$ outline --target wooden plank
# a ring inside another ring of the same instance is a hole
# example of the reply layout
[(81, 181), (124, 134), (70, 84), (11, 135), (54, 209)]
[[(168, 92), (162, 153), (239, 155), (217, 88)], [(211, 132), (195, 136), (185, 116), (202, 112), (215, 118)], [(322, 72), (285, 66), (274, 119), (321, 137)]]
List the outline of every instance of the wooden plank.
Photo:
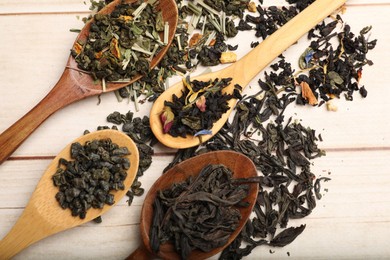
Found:
[[(7, 0), (3, 0), (0, 4), (0, 15), (27, 14), (55, 13), (89, 13), (89, 7), (91, 6), (90, 1), (86, 0), (70, 0), (54, 1), (42, 0), (37, 4), (36, 0), (27, 0), (19, 1)], [(349, 0), (347, 3), (348, 6), (365, 5), (385, 5), (389, 4), (389, 0), (376, 0), (372, 1), (366, 0)], [(286, 1), (282, 0), (264, 0), (264, 6), (275, 5), (279, 6), (286, 5)]]
[(0, 2), (0, 14), (29, 14), (52, 13), (70, 13), (89, 12), (90, 1), (76, 0), (63, 0), (59, 1), (41, 0), (38, 2), (34, 0), (30, 0), (14, 1), (5, 0)]

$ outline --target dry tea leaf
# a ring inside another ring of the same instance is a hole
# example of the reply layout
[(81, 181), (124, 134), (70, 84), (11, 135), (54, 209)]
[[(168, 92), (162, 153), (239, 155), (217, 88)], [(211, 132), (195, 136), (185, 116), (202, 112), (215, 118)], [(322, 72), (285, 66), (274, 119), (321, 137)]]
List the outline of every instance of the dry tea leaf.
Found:
[(302, 92), (302, 97), (306, 99), (310, 105), (316, 105), (318, 104), (318, 100), (317, 99), (313, 93), (310, 87), (307, 82), (302, 81), (300, 84)]

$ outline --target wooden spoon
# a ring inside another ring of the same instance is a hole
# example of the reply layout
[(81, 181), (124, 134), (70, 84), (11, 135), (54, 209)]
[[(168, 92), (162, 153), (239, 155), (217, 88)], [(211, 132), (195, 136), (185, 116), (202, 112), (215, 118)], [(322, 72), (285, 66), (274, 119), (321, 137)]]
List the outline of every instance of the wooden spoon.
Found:
[[(317, 0), (270, 36), (245, 56), (241, 59), (230, 66), (218, 71), (192, 78), (192, 80), (208, 81), (211, 79), (233, 77), (230, 86), (225, 89), (226, 93), (233, 93), (235, 83), (245, 88), (255, 76), (279, 55), (298, 40), (303, 35), (347, 1), (345, 0)], [(164, 100), (172, 101), (172, 95), (181, 96), (181, 93), (185, 88), (181, 82), (167, 89), (155, 102), (150, 113), (150, 122), (151, 128), (154, 134), (161, 143), (169, 147), (181, 149), (195, 146), (200, 144), (200, 139), (190, 135), (185, 138), (179, 137), (174, 137), (168, 134), (163, 134), (163, 127), (159, 117), (164, 107)], [(231, 112), (237, 100), (233, 99), (229, 101), (230, 110), (225, 113), (212, 127), (212, 134), (202, 136), (202, 142), (206, 141), (218, 132), (228, 119)]]
[[(92, 220), (109, 210), (112, 206), (106, 205), (101, 209), (90, 208), (87, 212), (86, 217), (82, 219), (72, 216), (70, 210), (65, 210), (61, 208), (55, 197), (59, 189), (53, 185), (52, 177), (57, 168), (59, 159), (64, 158), (70, 161), (70, 150), (71, 144), (64, 148), (50, 164), (40, 180), (30, 200), (22, 214), (16, 223), (10, 231), (0, 242), (0, 259), (9, 259), (30, 245), (44, 238), (59, 232), (82, 224)], [(131, 165), (127, 173), (128, 174), (124, 182), (125, 189), (113, 192), (115, 203), (121, 200), (131, 186), (138, 170), (139, 160), (139, 155), (138, 150), (134, 142), (125, 134), (119, 131), (113, 130), (101, 130), (82, 136), (71, 143), (77, 142), (83, 144), (94, 139), (104, 139), (109, 138), (121, 147), (127, 147), (131, 154), (126, 157), (130, 160)]]
[[(69, 104), (87, 97), (101, 94), (103, 91), (101, 84), (96, 84), (90, 75), (77, 69), (77, 64), (74, 58), (70, 55), (64, 71), (60, 79), (50, 92), (36, 106), (20, 119), (0, 135), (0, 164), (2, 164), (21, 144), (42, 122), (55, 112)], [(163, 20), (169, 23), (169, 32), (168, 43), (152, 60), (150, 66), (155, 67), (162, 58), (168, 49), (174, 37), (178, 20), (178, 11), (175, 0), (160, 0), (160, 5), (162, 12)], [(141, 75), (133, 78), (130, 82), (122, 83), (107, 83), (107, 88), (106, 92), (113, 91), (123, 87), (141, 78)], [(116, 0), (111, 3), (102, 9), (99, 13), (106, 14), (111, 13), (121, 0)], [(78, 36), (76, 42), (88, 37), (91, 20), (84, 27)], [(129, 0), (128, 3), (135, 2), (135, 0)]]
[[(143, 245), (134, 251), (127, 259), (139, 260), (152, 258), (150, 242), (149, 241), (149, 232), (153, 216), (153, 203), (159, 190), (170, 188), (172, 184), (184, 181), (190, 176), (196, 176), (206, 166), (210, 164), (223, 164), (232, 170), (234, 178), (244, 178), (257, 176), (257, 171), (252, 161), (247, 157), (240, 153), (229, 151), (217, 151), (203, 154), (184, 161), (170, 169), (155, 182), (147, 194), (142, 208), (140, 226)], [(252, 183), (250, 186), (250, 191), (248, 196), (245, 201), (249, 203), (248, 207), (239, 208), (242, 217), (238, 227), (231, 235), (226, 245), (214, 249), (209, 252), (205, 252), (198, 250), (193, 250), (188, 259), (204, 259), (212, 256), (220, 252), (234, 240), (244, 226), (251, 213), (257, 197), (258, 189), (258, 185)], [(158, 256), (164, 259), (180, 259), (180, 257), (176, 252), (171, 243), (161, 244)]]

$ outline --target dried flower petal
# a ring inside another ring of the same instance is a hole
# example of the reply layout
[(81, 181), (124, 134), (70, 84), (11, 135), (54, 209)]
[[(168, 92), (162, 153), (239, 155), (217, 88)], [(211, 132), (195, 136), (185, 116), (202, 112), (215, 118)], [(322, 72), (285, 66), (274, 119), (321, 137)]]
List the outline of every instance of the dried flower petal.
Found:
[(206, 99), (204, 95), (203, 95), (196, 101), (196, 105), (201, 112), (205, 112), (206, 110)]
[(189, 47), (192, 47), (197, 44), (202, 37), (204, 35), (197, 33), (195, 33), (191, 38), (189, 42)]
[(359, 83), (362, 76), (362, 68), (360, 68), (357, 72), (357, 82)]
[(124, 20), (126, 22), (132, 21), (133, 19), (133, 17), (131, 16), (124, 15), (120, 15), (119, 18)]
[(81, 44), (77, 42), (75, 42), (73, 48), (74, 51), (78, 54), (80, 54), (82, 50), (82, 48), (83, 48)]
[(163, 132), (164, 134), (169, 132), (170, 128), (171, 128), (173, 123), (174, 115), (170, 107), (166, 106), (160, 116), (160, 119), (163, 125)]
[(111, 52), (115, 57), (120, 58), (120, 53), (118, 44), (119, 44), (118, 40), (115, 38), (114, 38), (111, 40), (110, 49)]
[(309, 85), (304, 81), (303, 80), (300, 84), (302, 92), (302, 97), (306, 99), (310, 105), (317, 105), (318, 103), (317, 99), (313, 93)]
[(101, 58), (103, 54), (103, 50), (99, 52), (96, 52), (94, 56), (95, 56), (96, 59), (100, 59)]
[(212, 133), (212, 131), (210, 130), (203, 129), (205, 130), (201, 130), (195, 133), (194, 136), (195, 137), (201, 135), (211, 135)]

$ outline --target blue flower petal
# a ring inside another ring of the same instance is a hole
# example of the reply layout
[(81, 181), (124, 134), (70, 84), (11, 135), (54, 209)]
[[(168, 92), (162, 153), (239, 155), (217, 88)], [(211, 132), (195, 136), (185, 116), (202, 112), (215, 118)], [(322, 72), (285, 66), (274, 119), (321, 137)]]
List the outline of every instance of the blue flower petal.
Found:
[(212, 133), (212, 131), (210, 130), (201, 130), (194, 134), (195, 137), (201, 135), (211, 135)]
[(312, 51), (311, 51), (307, 53), (305, 57), (305, 63), (308, 64), (309, 64), (309, 63), (313, 57), (314, 52)]

